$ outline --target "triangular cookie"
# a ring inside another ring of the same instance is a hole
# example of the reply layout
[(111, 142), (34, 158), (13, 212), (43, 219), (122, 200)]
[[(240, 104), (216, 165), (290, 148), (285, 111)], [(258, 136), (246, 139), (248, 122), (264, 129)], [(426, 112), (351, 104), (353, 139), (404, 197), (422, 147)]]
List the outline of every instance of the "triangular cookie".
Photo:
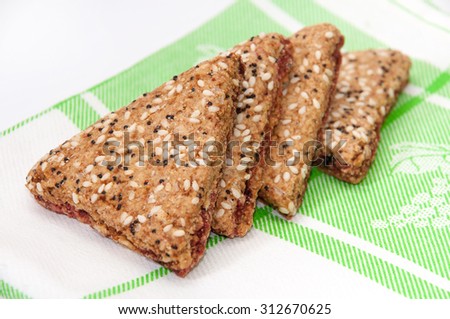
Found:
[(312, 157), (317, 146), (317, 138), (323, 122), (336, 81), (340, 63), (340, 50), (344, 39), (337, 28), (328, 24), (321, 24), (304, 28), (289, 38), (294, 48), (293, 61), (293, 66), (281, 98), (281, 110), (272, 134), (272, 146), (266, 154), (266, 164), (263, 175), (264, 185), (260, 192), (260, 196), (266, 201), (276, 207), (287, 219), (294, 215), (302, 202), (310, 172)]
[(253, 220), (253, 215), (259, 190), (262, 184), (260, 167), (262, 163), (261, 151), (266, 132), (271, 130), (269, 126), (269, 118), (278, 112), (278, 98), (281, 94), (281, 80), (288, 71), (291, 61), (291, 47), (289, 41), (281, 35), (273, 33), (256, 36), (234, 47), (232, 51), (241, 57), (244, 68), (244, 76), (243, 81), (240, 85), (240, 95), (238, 96), (237, 113), (234, 124), (233, 133), (230, 139), (228, 153), (228, 162), (223, 171), (223, 176), (220, 182), (216, 206), (211, 208), (213, 218), (212, 227), (214, 232), (230, 237), (243, 236), (250, 230)]
[(336, 91), (331, 103), (325, 126), (320, 136), (323, 147), (319, 155), (319, 162), (323, 171), (340, 179), (355, 184), (360, 182), (366, 175), (374, 159), (380, 136), (380, 128), (386, 117), (396, 102), (398, 95), (408, 82), (411, 60), (399, 51), (389, 50), (368, 50), (344, 54)]
[(104, 117), (88, 128), (45, 155), (32, 169), (27, 178), (27, 186), (41, 205), (90, 225), (101, 233), (137, 252), (158, 262), (181, 276), (185, 275), (197, 264), (204, 253), (207, 239), (210, 232), (210, 216), (207, 212), (211, 199), (214, 197), (222, 165), (205, 165), (204, 161), (192, 162), (203, 156), (203, 145), (209, 141), (225, 145), (233, 122), (238, 85), (241, 80), (241, 66), (238, 58), (231, 54), (207, 61), (175, 77), (152, 92), (144, 94), (129, 105)]

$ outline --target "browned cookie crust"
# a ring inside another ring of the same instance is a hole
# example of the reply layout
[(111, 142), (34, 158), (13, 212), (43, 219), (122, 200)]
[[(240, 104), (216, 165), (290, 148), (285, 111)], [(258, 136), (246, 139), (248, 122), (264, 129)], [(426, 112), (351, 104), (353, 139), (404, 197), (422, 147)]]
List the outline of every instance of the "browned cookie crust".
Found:
[(273, 120), (278, 123), (274, 127), (271, 140), (277, 144), (266, 153), (266, 165), (263, 172), (264, 185), (259, 194), (267, 202), (278, 208), (279, 212), (288, 218), (293, 216), (301, 204), (306, 187), (310, 171), (309, 157), (315, 152), (317, 136), (322, 125), (324, 116), (328, 110), (329, 100), (334, 88), (340, 63), (340, 49), (343, 45), (344, 39), (337, 28), (328, 24), (321, 24), (305, 28), (294, 34), (290, 39), (294, 48), (293, 61), (293, 66), (281, 100), (281, 114)]
[[(88, 128), (49, 152), (32, 168), (27, 178), (27, 187), (42, 206), (89, 224), (104, 235), (141, 254), (158, 262), (181, 276), (185, 275), (197, 264), (204, 253), (210, 229), (210, 216), (207, 211), (217, 192), (216, 188), (222, 165), (209, 166), (200, 161), (189, 161), (188, 156), (199, 160), (204, 142), (213, 140), (225, 145), (233, 123), (236, 99), (242, 74), (240, 60), (232, 54), (207, 61), (175, 77), (152, 92), (144, 94), (129, 105), (104, 117)], [(111, 155), (107, 149), (116, 152)]]
[[(343, 54), (343, 61), (337, 86), (337, 90), (330, 107), (330, 112), (327, 117), (325, 126), (321, 133), (322, 143), (326, 148), (321, 149), (319, 155), (321, 170), (342, 180), (355, 184), (360, 182), (366, 175), (370, 166), (374, 160), (379, 140), (380, 129), (387, 115), (395, 104), (398, 96), (408, 81), (411, 63), (409, 58), (400, 52), (392, 50), (370, 50)], [(338, 148), (339, 141), (345, 141), (344, 145), (340, 148), (338, 154), (333, 155), (332, 150)], [(326, 129), (331, 133), (331, 140), (325, 141)]]
[(212, 218), (212, 229), (216, 233), (230, 237), (243, 236), (248, 232), (252, 225), (257, 196), (262, 184), (262, 180), (256, 169), (263, 163), (260, 159), (260, 152), (266, 132), (270, 130), (268, 127), (270, 114), (278, 111), (278, 97), (281, 93), (281, 80), (289, 68), (291, 53), (291, 47), (289, 41), (279, 34), (268, 34), (253, 37), (249, 40), (235, 47), (231, 50), (241, 58), (244, 69), (244, 78), (240, 85), (241, 91), (238, 97), (237, 112), (228, 151), (228, 162), (223, 171), (223, 177), (219, 184), (219, 189), (216, 204), (211, 206)]

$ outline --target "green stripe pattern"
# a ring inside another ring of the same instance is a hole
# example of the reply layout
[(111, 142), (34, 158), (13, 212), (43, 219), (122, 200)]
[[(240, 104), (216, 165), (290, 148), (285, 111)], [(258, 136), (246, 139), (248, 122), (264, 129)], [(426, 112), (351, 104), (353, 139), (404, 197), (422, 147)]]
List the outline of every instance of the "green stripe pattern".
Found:
[[(358, 185), (348, 185), (313, 169), (301, 213), (372, 243), (415, 263), (446, 279), (450, 279), (450, 255), (447, 248), (450, 241), (450, 228), (416, 227), (410, 224), (400, 227), (388, 227), (379, 229), (372, 226), (374, 220), (389, 220), (390, 216), (396, 214), (418, 194), (429, 192), (436, 178), (449, 178), (441, 168), (429, 169), (420, 174), (406, 174), (396, 171), (391, 164), (393, 146), (406, 142), (440, 145), (450, 145), (450, 137), (448, 133), (449, 111), (428, 101), (427, 97), (436, 93), (450, 98), (450, 73), (439, 69), (429, 63), (412, 57), (411, 83), (423, 89), (423, 93), (417, 96), (402, 94), (396, 107), (390, 114), (382, 131), (382, 139), (376, 160), (366, 180)], [(144, 92), (149, 92), (158, 85), (197, 63), (234, 44), (261, 32), (278, 32), (288, 35), (290, 31), (248, 1), (241, 0), (235, 3), (210, 21), (177, 42), (164, 48), (119, 74), (87, 90), (96, 96), (111, 111), (125, 105)], [(449, 298), (450, 293), (384, 260), (341, 241), (293, 222), (287, 221), (274, 215), (269, 207), (257, 208), (254, 221), (257, 230), (293, 244), (339, 264), (389, 289), (409, 298)], [(345, 50), (353, 50), (386, 47), (383, 43), (311, 0), (299, 1), (274, 0), (273, 3), (302, 24), (309, 25), (325, 21), (335, 24), (346, 37)], [(81, 130), (100, 118), (99, 114), (80, 96), (76, 95), (2, 132), (0, 137), (8, 135), (30, 122), (53, 111), (61, 112)], [(160, 267), (144, 275), (99, 291), (86, 294), (83, 298), (90, 299), (106, 298), (130, 291), (146, 285), (151, 289), (151, 283), (169, 275), (170, 271)], [(0, 296), (7, 298), (28, 298), (28, 297), (0, 279)], [(213, 235), (208, 242), (208, 249), (218, 244), (225, 238)], [(444, 200), (450, 206), (448, 193)]]
[(13, 287), (9, 285), (9, 284), (2, 280), (0, 280), (0, 298), (13, 299), (29, 299), (30, 297), (24, 293)]

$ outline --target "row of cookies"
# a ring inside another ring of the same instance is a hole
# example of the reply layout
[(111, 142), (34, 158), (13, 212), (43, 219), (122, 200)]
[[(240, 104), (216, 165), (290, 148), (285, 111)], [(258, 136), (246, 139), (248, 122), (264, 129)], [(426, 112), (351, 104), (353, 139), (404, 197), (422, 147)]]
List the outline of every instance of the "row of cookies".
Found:
[[(408, 78), (409, 60), (399, 52), (386, 50), (349, 53), (343, 54), (342, 67), (340, 50), (344, 39), (337, 28), (326, 23), (302, 29), (289, 38), (276, 34), (260, 34), (231, 49), (180, 74), (149, 93), (145, 93), (129, 105), (109, 114), (48, 153), (36, 163), (27, 176), (27, 187), (41, 205), (55, 212), (69, 216), (89, 225), (102, 234), (184, 276), (197, 264), (205, 252), (207, 239), (211, 231), (230, 237), (243, 236), (250, 230), (258, 196), (275, 207), (288, 218), (293, 216), (301, 204), (311, 167), (316, 163), (326, 172), (346, 181), (357, 182), (363, 178), (374, 158), (382, 122)], [(345, 139), (349, 140), (343, 145), (342, 157), (337, 160), (329, 153)], [(334, 134), (331, 141), (325, 138), (330, 131)]]

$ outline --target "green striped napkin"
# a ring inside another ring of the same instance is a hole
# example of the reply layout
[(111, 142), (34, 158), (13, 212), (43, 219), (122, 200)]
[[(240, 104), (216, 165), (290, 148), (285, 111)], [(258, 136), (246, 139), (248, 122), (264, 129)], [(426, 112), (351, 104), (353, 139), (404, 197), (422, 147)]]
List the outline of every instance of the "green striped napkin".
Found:
[[(450, 298), (450, 64), (450, 21), (446, 12), (434, 1), (387, 0), (370, 3), (355, 0), (335, 1), (256, 0), (235, 2), (207, 23), (178, 41), (148, 57), (127, 70), (77, 95), (71, 97), (1, 132), (0, 233), (0, 298), (19, 298), (72, 297), (78, 298), (133, 297), (204, 297), (339, 297), (369, 297)], [(345, 51), (389, 47), (401, 50), (413, 59), (411, 81), (383, 127), (377, 158), (367, 178), (359, 185), (345, 184), (314, 169), (303, 206), (293, 221), (286, 221), (261, 204), (257, 209), (254, 228), (246, 238), (230, 240), (217, 236), (210, 237), (207, 254), (201, 264), (185, 279), (178, 278), (162, 267), (102, 237), (85, 225), (47, 211), (36, 204), (23, 185), (28, 170), (43, 153), (90, 124), (106, 113), (127, 104), (136, 97), (200, 61), (260, 32), (278, 32), (288, 35), (304, 26), (327, 21), (336, 25), (346, 37)]]

